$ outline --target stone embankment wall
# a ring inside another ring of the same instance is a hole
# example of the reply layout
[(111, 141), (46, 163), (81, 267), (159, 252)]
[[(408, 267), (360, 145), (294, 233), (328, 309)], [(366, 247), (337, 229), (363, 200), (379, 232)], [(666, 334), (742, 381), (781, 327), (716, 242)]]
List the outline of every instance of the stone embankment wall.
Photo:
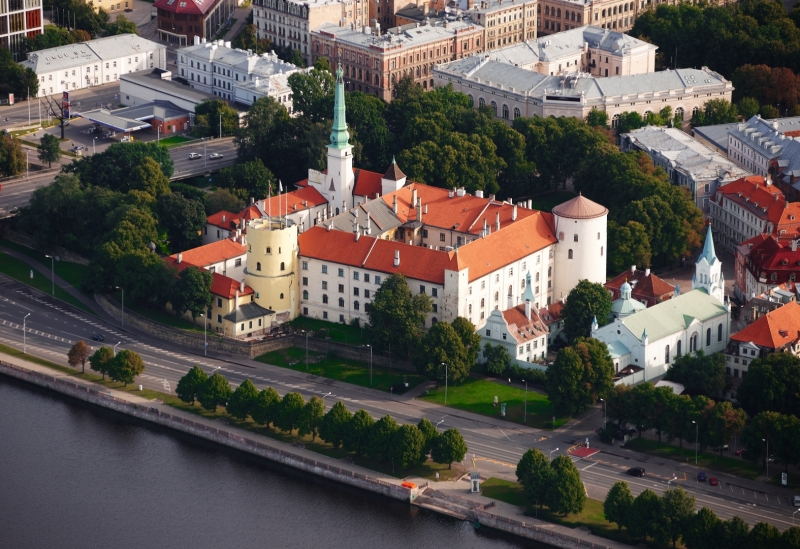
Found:
[[(206, 336), (209, 350), (236, 356), (244, 356), (254, 358), (268, 352), (291, 347), (306, 348), (306, 338), (300, 334), (280, 334), (251, 342), (222, 337), (215, 333), (209, 331)], [(205, 342), (203, 334), (170, 327), (155, 322), (126, 308), (124, 314), (124, 324), (158, 339), (164, 339), (188, 348), (202, 350)], [(307, 337), (307, 343), (309, 351), (325, 353), (332, 352), (341, 358), (369, 363), (370, 359), (370, 352), (369, 348), (341, 343), (326, 339)], [(415, 372), (413, 365), (408, 361), (380, 354), (373, 353), (372, 360), (374, 365)], [(120, 305), (101, 294), (95, 294), (95, 300), (104, 311), (115, 318), (121, 318)]]

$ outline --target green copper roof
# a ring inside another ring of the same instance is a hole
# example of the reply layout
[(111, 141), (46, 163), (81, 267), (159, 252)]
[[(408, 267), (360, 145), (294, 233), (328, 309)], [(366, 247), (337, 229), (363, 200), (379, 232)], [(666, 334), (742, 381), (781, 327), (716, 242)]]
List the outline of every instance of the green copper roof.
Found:
[(709, 224), (707, 229), (707, 233), (702, 253), (698, 259), (698, 263), (701, 259), (705, 258), (707, 262), (712, 266), (717, 259), (715, 251), (712, 234), (711, 225)]
[(344, 86), (343, 79), (343, 71), (340, 63), (336, 72), (334, 118), (330, 140), (330, 146), (339, 149), (344, 149), (348, 147), (349, 133), (347, 130)]
[(705, 289), (699, 288), (637, 312), (620, 320), (634, 335), (642, 334), (646, 329), (650, 340), (654, 342), (685, 329), (696, 319), (702, 322), (718, 316), (727, 314), (725, 306), (712, 296), (708, 295)]

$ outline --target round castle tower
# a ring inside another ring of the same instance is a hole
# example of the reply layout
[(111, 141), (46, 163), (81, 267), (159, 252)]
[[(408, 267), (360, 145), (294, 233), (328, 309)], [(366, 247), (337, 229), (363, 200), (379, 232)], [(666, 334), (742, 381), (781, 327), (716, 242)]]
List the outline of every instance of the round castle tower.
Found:
[(277, 322), (285, 322), (298, 316), (299, 286), (297, 278), (299, 269), (298, 258), (298, 225), (287, 226), (281, 221), (276, 219), (262, 218), (249, 221), (247, 228), (247, 239), (248, 247), (245, 274), (246, 283), (255, 291), (255, 302), (276, 312)]
[(554, 302), (567, 297), (570, 291), (583, 279), (602, 284), (606, 282), (607, 226), (608, 209), (580, 195), (553, 208), (555, 232), (558, 241), (555, 247), (555, 270), (553, 296)]

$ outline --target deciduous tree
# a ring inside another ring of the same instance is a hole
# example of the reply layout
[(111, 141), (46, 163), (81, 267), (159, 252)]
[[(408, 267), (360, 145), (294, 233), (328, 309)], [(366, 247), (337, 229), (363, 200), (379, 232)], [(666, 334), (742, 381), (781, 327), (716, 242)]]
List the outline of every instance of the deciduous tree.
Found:
[(765, 522), (759, 522), (750, 531), (747, 537), (746, 546), (750, 549), (772, 549), (780, 543), (781, 533), (775, 526)]
[(206, 215), (212, 215), (223, 210), (233, 213), (237, 213), (243, 209), (244, 205), (244, 200), (233, 194), (229, 189), (219, 188), (217, 190), (207, 195), (205, 203)]
[(580, 475), (571, 458), (565, 454), (557, 457), (549, 464), (552, 471), (545, 497), (545, 502), (551, 511), (565, 515), (572, 513), (582, 513), (586, 500), (586, 494), (584, 486), (580, 479)]
[(194, 405), (200, 391), (208, 379), (207, 374), (198, 366), (196, 365), (180, 379), (176, 388), (176, 394), (183, 402)]
[(630, 517), (627, 524), (628, 531), (635, 537), (646, 538), (655, 534), (663, 517), (663, 512), (660, 498), (652, 491), (647, 489), (634, 499), (630, 513)]
[(299, 426), (305, 402), (302, 396), (299, 392), (290, 392), (285, 394), (281, 400), (277, 410), (277, 416), (274, 420), (275, 426), (281, 430), (289, 433)]
[(280, 402), (280, 398), (277, 392), (271, 387), (261, 391), (253, 404), (251, 411), (251, 416), (256, 424), (261, 425), (268, 426), (273, 423), (277, 414), (277, 409)]
[(124, 386), (134, 382), (136, 376), (141, 375), (145, 369), (145, 364), (139, 355), (135, 352), (131, 350), (126, 349), (117, 353), (108, 366), (108, 373), (111, 380), (123, 383)]
[(475, 365), (480, 350), (481, 336), (476, 332), (476, 328), (474, 324), (464, 317), (458, 316), (453, 321), (451, 325), (461, 340), (466, 354), (466, 362), (471, 369)]
[(396, 354), (406, 356), (418, 346), (426, 316), (432, 309), (431, 298), (426, 294), (412, 294), (404, 276), (397, 272), (386, 279), (375, 293), (368, 312), (369, 320), (369, 329), (373, 343), (377, 350), (384, 351), (390, 349)]
[(545, 386), (548, 397), (557, 415), (570, 415), (579, 409), (580, 395), (584, 389), (581, 385), (583, 370), (583, 364), (580, 356), (571, 346), (560, 349), (553, 364), (547, 369)]
[(320, 397), (315, 395), (311, 397), (304, 407), (301, 413), (298, 429), (298, 435), (303, 436), (310, 434), (312, 435), (312, 441), (314, 441), (320, 429), (325, 413), (325, 409), (324, 400)]
[(467, 356), (467, 352), (460, 337), (451, 325), (446, 322), (442, 321), (433, 325), (423, 337), (414, 360), (418, 370), (424, 376), (437, 382), (437, 386), (447, 378), (447, 383), (457, 383), (469, 376), (470, 366)]
[(674, 359), (667, 371), (665, 379), (683, 384), (688, 395), (701, 395), (717, 399), (722, 398), (727, 383), (724, 354), (716, 353), (707, 355), (700, 349), (695, 355), (686, 354)]
[(82, 373), (85, 373), (85, 363), (89, 360), (91, 349), (83, 340), (79, 340), (71, 347), (68, 353), (68, 362), (71, 366), (76, 367), (80, 364), (82, 367)]
[(447, 463), (450, 470), (453, 462), (459, 462), (463, 460), (468, 450), (466, 443), (458, 430), (454, 428), (450, 428), (435, 439), (435, 443), (432, 449), (432, 458), (434, 462), (441, 463)]
[(140, 160), (127, 177), (127, 190), (139, 190), (147, 193), (157, 200), (162, 195), (170, 193), (170, 183), (169, 179), (164, 173), (159, 163), (152, 158), (146, 157)]
[(331, 72), (314, 67), (308, 72), (296, 72), (291, 74), (287, 80), (292, 90), (292, 98), (294, 110), (301, 113), (313, 122), (319, 122), (330, 117), (333, 112), (334, 98), (335, 77)]
[(682, 536), (683, 542), (688, 549), (716, 549), (719, 547), (716, 535), (721, 520), (708, 507), (703, 507), (693, 516), (687, 522), (686, 528)]
[(518, 463), (516, 470), (516, 475), (519, 483), (523, 486), (527, 500), (532, 504), (541, 507), (544, 503), (548, 488), (550, 484), (550, 480), (553, 474), (548, 457), (538, 449), (533, 448), (526, 451)]
[(627, 482), (619, 481), (612, 486), (607, 495), (604, 502), (604, 513), (607, 521), (617, 524), (619, 530), (626, 525), (634, 499)]
[(342, 445), (346, 435), (347, 428), (352, 416), (342, 401), (337, 401), (324, 416), (319, 428), (319, 434), (322, 439), (327, 442), (338, 448)]
[[(220, 99), (208, 99), (199, 104), (195, 108), (195, 121), (191, 132), (198, 137), (207, 137), (219, 138), (236, 134), (239, 127), (239, 116), (237, 111), (226, 102)], [(222, 125), (222, 130), (220, 133), (220, 121)]]
[(53, 134), (45, 133), (40, 140), (40, 144), (37, 148), (38, 152), (38, 157), (41, 162), (48, 162), (48, 167), (52, 167), (52, 162), (58, 162), (61, 156), (60, 142)]
[(93, 370), (102, 374), (103, 379), (105, 379), (105, 375), (109, 372), (109, 366), (114, 357), (113, 349), (105, 346), (102, 346), (94, 352), (89, 359), (90, 367)]
[(484, 346), (483, 356), (486, 361), (486, 369), (491, 373), (498, 374), (502, 374), (512, 366), (512, 359), (506, 348), (502, 344), (492, 345), (487, 342)]
[(655, 538), (662, 543), (671, 542), (674, 548), (677, 542), (683, 535), (687, 528), (688, 521), (694, 516), (695, 498), (687, 493), (680, 487), (675, 488), (666, 490), (661, 499), (662, 515), (655, 534)]
[(404, 424), (397, 429), (394, 433), (391, 445), (392, 451), (392, 456), (396, 464), (402, 468), (407, 468), (415, 464), (423, 462), (425, 458), (423, 451), (425, 444), (425, 436), (416, 425), (410, 424)]
[(123, 34), (138, 34), (136, 23), (127, 19), (124, 14), (119, 14), (114, 21), (106, 25), (106, 34), (109, 36)]
[(435, 426), (426, 418), (421, 418), (417, 426), (424, 437), (424, 441), (421, 457), (422, 461), (424, 461), (426, 456), (431, 452), (434, 443), (439, 434)]
[(203, 408), (210, 411), (215, 411), (219, 405), (225, 406), (230, 398), (232, 391), (228, 381), (224, 376), (217, 372), (208, 378), (201, 388), (197, 395), (197, 399)]
[[(232, 194), (244, 201), (254, 198), (258, 200), (266, 198), (277, 191), (277, 182), (275, 177), (269, 169), (265, 167), (262, 160), (258, 158), (252, 161), (237, 164), (231, 167), (221, 170), (217, 176), (218, 187), (230, 190)], [(237, 214), (241, 208), (233, 211)], [(272, 214), (277, 215), (278, 211)]]
[(570, 341), (582, 336), (587, 337), (591, 335), (591, 327), (593, 319), (597, 320), (599, 326), (603, 326), (610, 321), (611, 305), (611, 299), (607, 290), (600, 283), (593, 283), (586, 280), (582, 280), (570, 291), (563, 309), (562, 316), (564, 324), (564, 332)]
[(259, 394), (258, 390), (250, 380), (246, 378), (233, 392), (228, 400), (226, 407), (227, 412), (233, 417), (240, 420), (246, 420), (249, 415), (251, 415), (254, 404)]
[(200, 202), (185, 198), (179, 193), (162, 194), (158, 200), (157, 209), (159, 220), (159, 226), (167, 231), (170, 248), (175, 252), (183, 251), (198, 246), (201, 240), (201, 231), (207, 222), (204, 207)]
[(386, 461), (392, 457), (392, 443), (394, 439), (394, 434), (400, 426), (397, 423), (389, 414), (381, 418), (372, 425), (369, 437), (369, 444), (367, 448), (367, 454), (374, 459), (381, 461)]
[(178, 279), (174, 286), (170, 302), (176, 314), (181, 315), (189, 311), (194, 320), (201, 314), (204, 314), (211, 302), (211, 295), (210, 290), (213, 279), (212, 273), (192, 266), (181, 271)]
[(374, 423), (373, 418), (363, 409), (356, 412), (348, 423), (343, 442), (345, 450), (354, 452), (357, 456), (361, 456), (365, 454), (369, 445), (370, 440), (371, 428)]
[(748, 374), (741, 383), (737, 391), (737, 399), (745, 410), (752, 416), (764, 411), (774, 411), (800, 417), (800, 400), (796, 395), (800, 394), (800, 359), (790, 353), (771, 353), (765, 357), (753, 360), (748, 367)]

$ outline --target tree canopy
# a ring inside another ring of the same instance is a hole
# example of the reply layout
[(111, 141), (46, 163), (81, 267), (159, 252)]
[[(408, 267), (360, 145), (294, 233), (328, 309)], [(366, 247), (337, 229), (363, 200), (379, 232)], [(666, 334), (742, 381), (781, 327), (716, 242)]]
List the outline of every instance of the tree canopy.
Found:
[(602, 284), (589, 282), (588, 280), (582, 280), (569, 292), (562, 313), (564, 325), (564, 332), (570, 341), (582, 336), (586, 337), (591, 335), (591, 325), (595, 317), (599, 326), (603, 326), (610, 322), (611, 306), (611, 297)]
[(418, 345), (427, 314), (432, 310), (431, 298), (426, 294), (412, 294), (403, 274), (396, 273), (384, 280), (375, 294), (368, 312), (369, 320), (369, 329), (372, 343), (379, 351), (388, 351), (401, 356), (410, 354)]

